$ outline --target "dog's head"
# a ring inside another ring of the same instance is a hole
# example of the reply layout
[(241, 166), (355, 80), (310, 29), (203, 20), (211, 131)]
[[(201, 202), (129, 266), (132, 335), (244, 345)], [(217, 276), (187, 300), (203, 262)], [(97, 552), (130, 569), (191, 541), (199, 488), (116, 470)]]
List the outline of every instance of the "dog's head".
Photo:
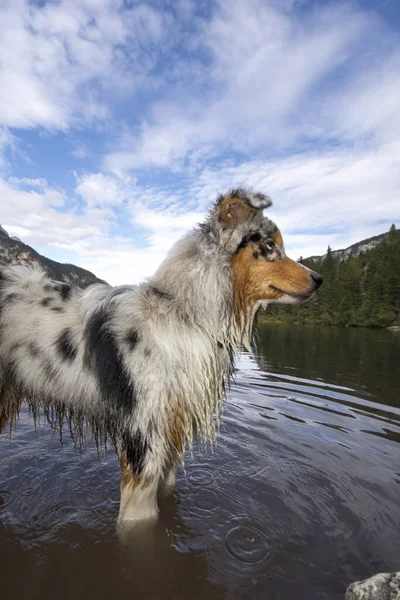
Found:
[(263, 209), (268, 208), (272, 203), (268, 196), (243, 189), (237, 189), (219, 197), (213, 211), (218, 221), (220, 232), (220, 242), (228, 253), (232, 255), (232, 265), (235, 287), (236, 302), (246, 313), (262, 303), (273, 302), (296, 304), (308, 299), (322, 283), (322, 276), (291, 259), (286, 255), (281, 234), (277, 226), (263, 215)]

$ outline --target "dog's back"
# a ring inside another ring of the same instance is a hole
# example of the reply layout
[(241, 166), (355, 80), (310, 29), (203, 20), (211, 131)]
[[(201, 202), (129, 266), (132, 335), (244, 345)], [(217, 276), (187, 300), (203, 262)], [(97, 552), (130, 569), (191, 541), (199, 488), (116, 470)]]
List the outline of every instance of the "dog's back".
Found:
[(50, 280), (41, 269), (21, 266), (1, 268), (0, 301), (0, 358), (2, 387), (17, 387), (21, 394), (46, 401), (54, 401), (63, 402), (70, 406), (77, 403), (91, 402), (98, 391), (98, 381), (92, 369), (84, 369), (88, 359), (85, 338), (91, 318), (95, 312), (116, 290), (105, 284), (94, 284), (86, 290), (81, 290), (64, 283)]
[[(0, 369), (2, 389), (20, 400), (26, 399), (35, 408), (48, 408), (56, 413), (57, 418), (71, 417), (80, 430), (86, 418), (96, 434), (106, 435), (125, 448), (128, 463), (140, 472), (145, 462), (146, 478), (159, 473), (172, 458), (182, 457), (185, 437), (191, 444), (194, 434), (209, 438), (213, 437), (213, 413), (222, 397), (222, 374), (227, 372), (231, 360), (229, 351), (196, 322), (196, 314), (193, 310), (191, 318), (167, 292), (150, 281), (138, 286), (122, 286), (114, 288), (105, 284), (95, 284), (84, 290), (73, 288), (67, 284), (50, 280), (41, 269), (22, 267), (1, 268), (0, 301)], [(0, 427), (7, 405), (9, 394), (0, 394)]]

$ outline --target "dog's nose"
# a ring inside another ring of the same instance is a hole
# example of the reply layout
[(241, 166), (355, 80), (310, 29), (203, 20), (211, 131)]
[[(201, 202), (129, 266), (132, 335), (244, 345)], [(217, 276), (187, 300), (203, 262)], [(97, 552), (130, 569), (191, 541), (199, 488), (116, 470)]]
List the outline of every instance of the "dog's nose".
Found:
[(323, 281), (323, 277), (318, 273), (314, 271), (312, 271), (311, 270), (310, 275), (314, 282), (316, 286), (316, 288), (320, 287)]

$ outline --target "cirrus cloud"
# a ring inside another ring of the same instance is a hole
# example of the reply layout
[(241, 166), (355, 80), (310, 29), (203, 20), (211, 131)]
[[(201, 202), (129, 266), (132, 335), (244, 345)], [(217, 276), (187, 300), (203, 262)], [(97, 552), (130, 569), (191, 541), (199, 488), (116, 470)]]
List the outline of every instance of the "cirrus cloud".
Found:
[(208, 3), (181, 0), (171, 3), (119, 0), (5, 0), (0, 7), (3, 28), (0, 37), (0, 223), (50, 258), (82, 265), (112, 283), (135, 282), (152, 273), (176, 239), (200, 220), (217, 193), (237, 184), (251, 185), (272, 195), (275, 204), (269, 212), (283, 230), (287, 248), (294, 257), (324, 253), (328, 244), (338, 248), (382, 231), (400, 219), (398, 198), (400, 117), (396, 105), (400, 90), (400, 45), (396, 28), (400, 24), (388, 19), (386, 3), (372, 8), (366, 0), (335, 2), (264, 0), (212, 0)]

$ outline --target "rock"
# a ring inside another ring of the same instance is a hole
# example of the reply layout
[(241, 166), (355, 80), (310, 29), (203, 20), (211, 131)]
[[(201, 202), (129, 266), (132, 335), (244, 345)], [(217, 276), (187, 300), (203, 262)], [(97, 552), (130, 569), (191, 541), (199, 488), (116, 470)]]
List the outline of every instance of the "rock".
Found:
[(346, 591), (345, 600), (400, 600), (400, 570), (399, 572), (389, 573), (381, 573), (362, 581), (356, 582), (351, 584)]
[(0, 225), (0, 235), (4, 236), (5, 237), (9, 237), (9, 235), (7, 231)]

